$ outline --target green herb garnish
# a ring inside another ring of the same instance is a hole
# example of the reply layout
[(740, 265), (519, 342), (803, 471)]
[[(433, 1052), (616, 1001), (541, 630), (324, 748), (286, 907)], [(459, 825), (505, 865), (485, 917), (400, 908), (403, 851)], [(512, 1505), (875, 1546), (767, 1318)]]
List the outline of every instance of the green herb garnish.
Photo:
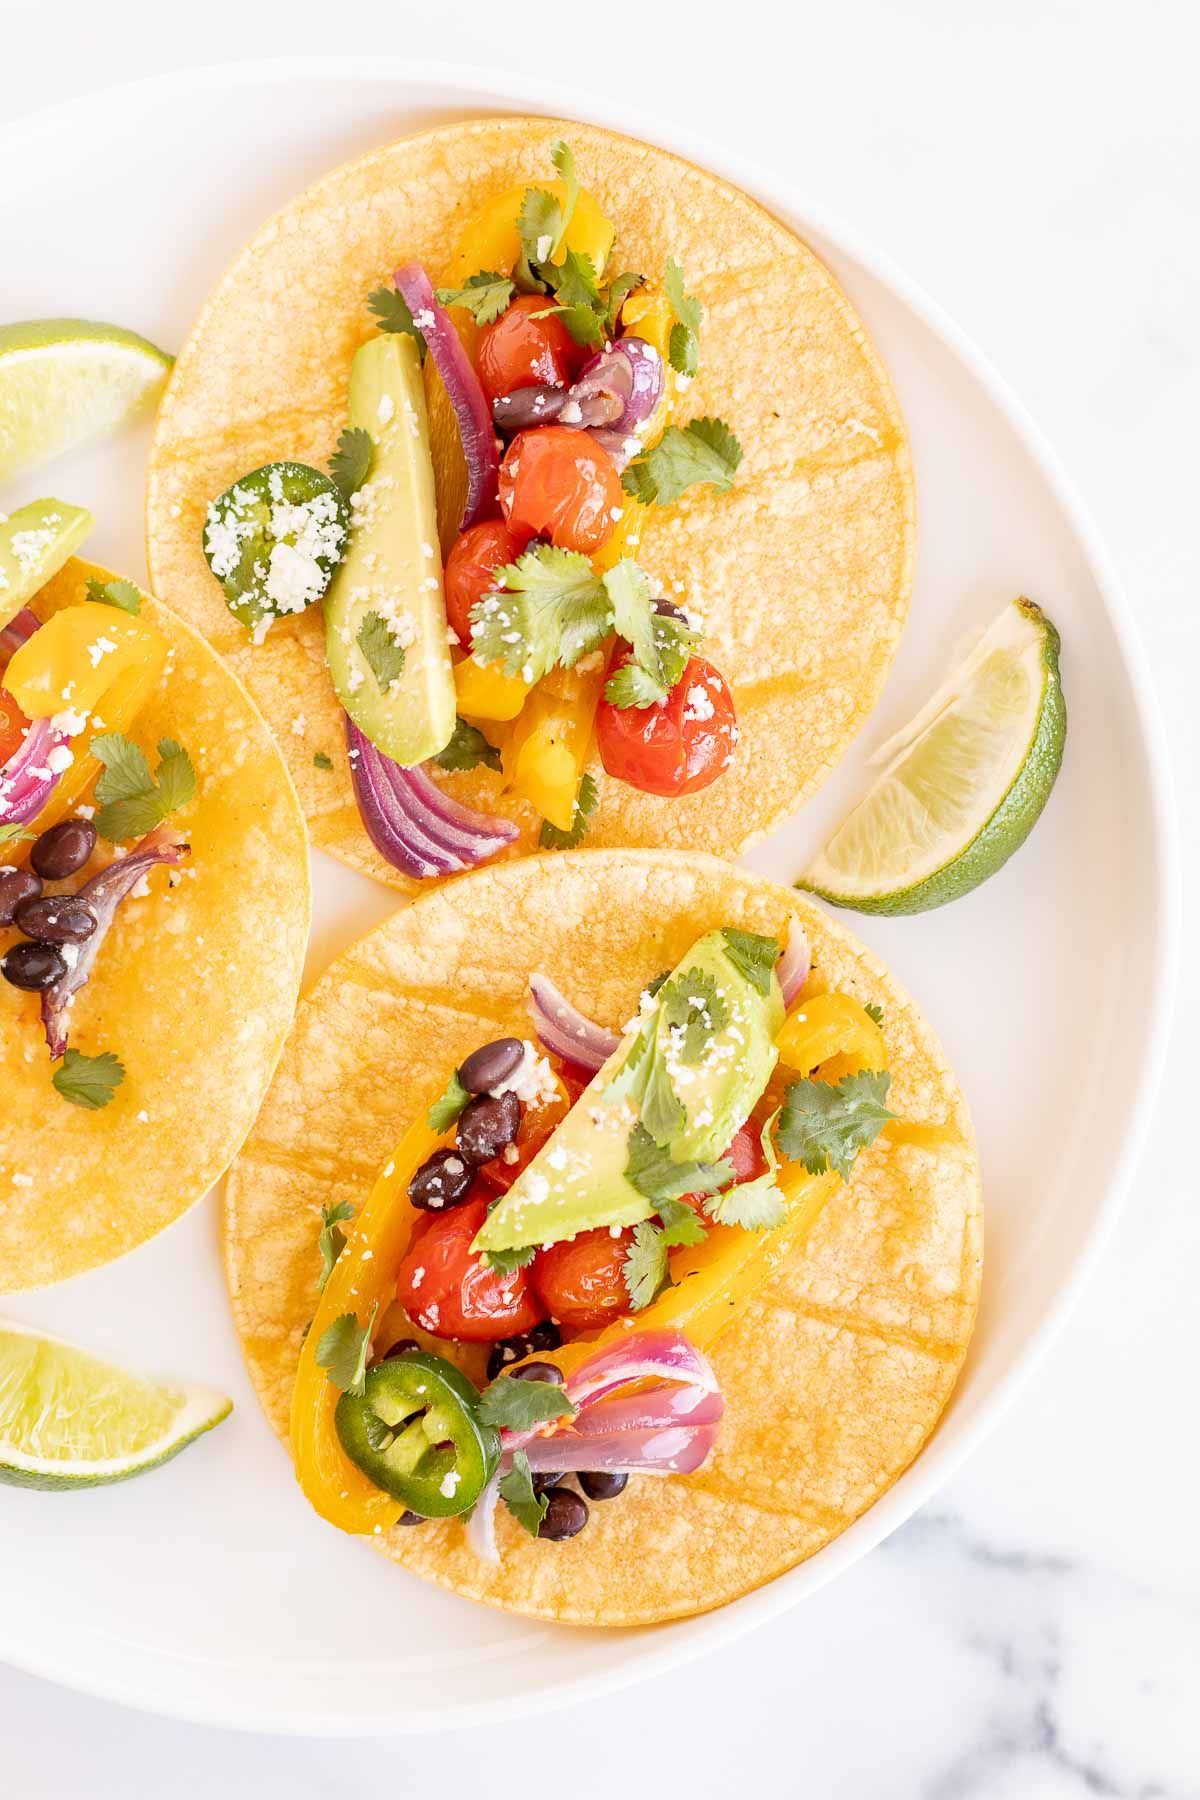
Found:
[(669, 339), (669, 361), (676, 372), (687, 377), (695, 376), (699, 363), (698, 336), (703, 312), (696, 299), (685, 292), (682, 268), (669, 256), (664, 271), (663, 286), (676, 317)]
[(763, 1174), (710, 1197), (704, 1203), (707, 1215), (718, 1223), (740, 1226), (748, 1230), (771, 1229), (780, 1224), (786, 1215), (787, 1203), (777, 1184), (778, 1157), (772, 1139), (773, 1130), (779, 1115), (777, 1111), (766, 1123), (759, 1138), (768, 1168)]
[(540, 544), (526, 551), (516, 562), (495, 572), (498, 591), (487, 594), (472, 608), (472, 652), (478, 664), (500, 663), (509, 675), (520, 675), (532, 685), (557, 665), (569, 667), (602, 643), (610, 628), (610, 606), (603, 582), (593, 571), (590, 560), (580, 553)]
[(354, 1207), (343, 1200), (330, 1208), (322, 1207), (322, 1227), (318, 1240), (318, 1246), (322, 1260), (322, 1271), (318, 1279), (318, 1291), (323, 1292), (330, 1275), (347, 1241), (340, 1227), (341, 1222), (351, 1220), (354, 1215)]
[(52, 1077), (53, 1086), (61, 1097), (88, 1110), (100, 1110), (108, 1104), (125, 1075), (124, 1067), (116, 1055), (108, 1051), (91, 1056), (69, 1047)]
[(688, 1066), (700, 1061), (713, 1037), (723, 1030), (730, 1020), (730, 1007), (712, 975), (701, 968), (674, 977), (661, 990), (660, 1005), (667, 1024), (679, 1035), (673, 1039), (679, 1060)]
[(348, 428), (341, 430), (336, 448), (328, 463), (330, 477), (346, 501), (367, 481), (373, 463), (375, 446), (371, 435), (362, 427)]
[(501, 1374), (481, 1394), (477, 1410), (478, 1416), (482, 1423), (501, 1429), (524, 1431), (537, 1424), (575, 1415), (576, 1410), (561, 1385), (541, 1380), (526, 1380)]
[(576, 799), (573, 821), (569, 831), (563, 831), (547, 819), (543, 819), (538, 840), (539, 848), (559, 850), (573, 849), (581, 843), (589, 827), (590, 819), (598, 804), (599, 794), (597, 784), (590, 773), (586, 772), (581, 777)]
[(684, 428), (669, 425), (658, 442), (638, 456), (623, 473), (622, 484), (626, 492), (645, 504), (667, 505), (678, 499), (692, 485), (709, 483), (719, 492), (729, 491), (743, 454), (739, 443), (723, 420), (715, 418), (700, 418)]
[(457, 1069), (453, 1073), (442, 1096), (431, 1107), (428, 1114), (428, 1123), (431, 1130), (439, 1135), (445, 1132), (458, 1118), (472, 1097), (461, 1081)]
[(867, 1014), (877, 1026), (881, 1026), (884, 1018), (884, 1012), (882, 1008), (878, 1003), (871, 1002), (865, 1004), (864, 1009)]
[(383, 331), (401, 333), (413, 337), (417, 344), (420, 361), (423, 365), (427, 353), (424, 338), (415, 323), (410, 308), (400, 293), (393, 288), (379, 288), (368, 295), (367, 305)]
[(323, 771), (329, 771), (333, 769), (333, 763), (328, 754), (322, 751), (317, 751), (313, 757), (313, 763), (315, 767)]
[(864, 1071), (847, 1075), (836, 1084), (810, 1079), (795, 1082), (786, 1089), (777, 1135), (779, 1148), (788, 1159), (801, 1162), (809, 1173), (820, 1174), (832, 1169), (848, 1180), (857, 1151), (871, 1144), (894, 1114), (884, 1105), (892, 1077), (888, 1071)]
[(633, 1128), (629, 1137), (625, 1177), (638, 1192), (655, 1203), (678, 1198), (686, 1193), (709, 1194), (729, 1185), (735, 1180), (735, 1171), (728, 1162), (704, 1163), (692, 1161), (675, 1162), (654, 1140), (640, 1121)]
[(463, 287), (457, 288), (440, 288), (436, 290), (436, 297), (442, 305), (460, 307), (470, 312), (478, 325), (483, 326), (492, 322), (503, 314), (511, 302), (516, 288), (512, 280), (490, 271), (480, 271), (469, 278)]
[(502, 766), (500, 750), (488, 741), (482, 731), (458, 716), (450, 741), (433, 759), (443, 768), (449, 771), (468, 771), (480, 765), (499, 771)]
[(378, 1305), (377, 1301), (373, 1306), (366, 1325), (361, 1327), (353, 1313), (345, 1313), (334, 1319), (322, 1334), (317, 1346), (316, 1359), (318, 1365), (326, 1370), (331, 1381), (341, 1392), (362, 1395), (365, 1390), (365, 1372)]
[(498, 1483), (499, 1494), (516, 1519), (531, 1536), (537, 1537), (539, 1526), (547, 1511), (548, 1501), (544, 1495), (539, 1496), (534, 1493), (528, 1458), (524, 1450), (514, 1452), (511, 1470)]
[(396, 642), (386, 620), (377, 611), (368, 611), (363, 617), (356, 639), (358, 647), (373, 672), (381, 692), (386, 692), (390, 686), (401, 674), (405, 665), (405, 649)]
[(90, 577), (87, 581), (87, 597), (89, 601), (109, 605), (132, 615), (140, 614), (143, 597), (140, 592), (130, 581), (115, 578), (104, 583)]
[(176, 741), (164, 738), (158, 744), (159, 763), (152, 777), (144, 751), (120, 732), (108, 732), (94, 739), (90, 750), (105, 766), (96, 784), (95, 797), (100, 809), (95, 820), (98, 833), (109, 841), (116, 842), (143, 836), (193, 799), (196, 789), (196, 775), (188, 753)]
[(733, 928), (723, 928), (721, 934), (729, 960), (759, 994), (765, 997), (770, 993), (773, 972), (780, 953), (780, 946), (775, 938)]

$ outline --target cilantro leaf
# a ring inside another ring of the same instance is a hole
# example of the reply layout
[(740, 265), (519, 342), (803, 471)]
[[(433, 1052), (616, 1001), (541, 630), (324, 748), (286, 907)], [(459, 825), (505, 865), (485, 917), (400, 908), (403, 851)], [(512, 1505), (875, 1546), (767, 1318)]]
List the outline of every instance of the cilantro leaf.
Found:
[(368, 308), (377, 319), (380, 329), (386, 332), (399, 332), (413, 337), (417, 341), (420, 363), (425, 363), (426, 346), (422, 335), (415, 324), (411, 311), (402, 295), (395, 288), (381, 288), (369, 293), (367, 301)]
[(623, 304), (630, 294), (645, 283), (646, 278), (642, 275), (630, 272), (626, 272), (615, 278), (608, 288), (605, 303), (605, 326), (610, 335), (614, 333)]
[(691, 1193), (708, 1194), (731, 1184), (736, 1174), (731, 1165), (723, 1160), (713, 1164), (690, 1161), (676, 1162), (657, 1144), (640, 1121), (630, 1133), (625, 1175), (630, 1184), (641, 1194), (656, 1203)]
[(610, 610), (605, 588), (586, 555), (540, 543), (524, 553), (516, 563), (496, 571), (497, 591), (486, 594), (472, 609), (472, 653), (479, 664), (500, 662), (509, 675), (520, 675), (533, 684), (557, 665), (569, 667), (602, 643), (609, 630)]
[(132, 582), (115, 578), (104, 583), (90, 577), (87, 581), (87, 597), (89, 601), (110, 605), (135, 616), (141, 612), (142, 595)]
[(38, 834), (22, 825), (14, 823), (0, 824), (0, 846), (13, 842), (35, 839)]
[(318, 1279), (318, 1291), (323, 1292), (333, 1268), (346, 1244), (346, 1237), (340, 1228), (341, 1221), (348, 1221), (354, 1217), (354, 1208), (350, 1203), (342, 1201), (330, 1208), (322, 1207), (322, 1228), (317, 1242), (322, 1261), (322, 1271)]
[(607, 1083), (600, 1098), (604, 1105), (617, 1105), (628, 1099), (636, 1106), (640, 1103), (654, 1065), (654, 1050), (657, 1014), (656, 1010), (641, 1017), (623, 1062)]
[(463, 1086), (456, 1068), (451, 1076), (444, 1093), (431, 1107), (428, 1114), (428, 1123), (431, 1130), (439, 1135), (445, 1132), (456, 1121), (471, 1099), (470, 1092)]
[(548, 1508), (548, 1501), (544, 1495), (535, 1495), (527, 1454), (519, 1449), (513, 1454), (512, 1468), (499, 1482), (498, 1491), (511, 1513), (530, 1535), (536, 1537), (541, 1522)]
[(349, 501), (369, 477), (374, 458), (374, 441), (364, 428), (343, 428), (339, 436), (336, 449), (330, 458), (328, 466), (331, 478), (345, 500)]
[(633, 1238), (623, 1266), (623, 1276), (630, 1299), (631, 1311), (645, 1310), (670, 1283), (667, 1249), (661, 1229), (647, 1221), (634, 1226)]
[(577, 205), (579, 189), (572, 152), (564, 140), (556, 139), (551, 146), (551, 160), (566, 189), (565, 203), (562, 209), (560, 229), (551, 253), (552, 257), (557, 257)]
[(598, 804), (599, 794), (597, 783), (588, 771), (581, 777), (576, 799), (573, 822), (570, 830), (564, 832), (547, 819), (543, 819), (538, 841), (539, 847), (545, 849), (573, 849), (581, 843), (587, 832), (590, 819)]
[(777, 1185), (778, 1158), (772, 1139), (773, 1130), (779, 1115), (777, 1110), (767, 1121), (760, 1135), (760, 1142), (767, 1167), (763, 1174), (707, 1199), (704, 1204), (707, 1215), (718, 1223), (740, 1226), (748, 1230), (772, 1229), (782, 1223), (787, 1211), (787, 1201)]
[(775, 938), (734, 928), (723, 928), (721, 932), (728, 960), (759, 994), (765, 997), (770, 993), (773, 972), (780, 953), (780, 946)]
[(525, 259), (530, 267), (550, 261), (563, 228), (562, 210), (557, 199), (545, 189), (528, 188), (525, 193), (519, 213), (517, 223)]
[(865, 1071), (847, 1075), (836, 1085), (807, 1078), (787, 1087), (778, 1130), (778, 1147), (789, 1160), (800, 1161), (809, 1173), (820, 1174), (831, 1168), (848, 1180), (856, 1152), (873, 1142), (886, 1123), (895, 1116), (884, 1105), (892, 1077), (885, 1071)]
[(613, 629), (630, 644), (635, 659), (612, 674), (605, 686), (605, 698), (619, 707), (635, 706), (644, 707), (664, 701), (681, 676), (698, 637), (687, 621), (673, 612), (659, 612), (651, 596), (648, 579), (636, 563), (624, 558), (603, 577), (612, 612)]
[(451, 739), (433, 759), (443, 768), (450, 771), (465, 771), (473, 769), (481, 764), (498, 772), (502, 766), (500, 750), (488, 741), (482, 732), (458, 716)]
[(667, 691), (643, 668), (635, 661), (630, 661), (615, 670), (605, 684), (604, 697), (611, 704), (620, 709), (636, 708), (645, 709), (653, 705), (661, 705), (667, 697)]
[(106, 1106), (125, 1077), (124, 1067), (116, 1055), (108, 1051), (91, 1056), (69, 1047), (65, 1052), (61, 1063), (52, 1076), (52, 1084), (61, 1097), (88, 1110), (99, 1110)]
[(682, 1200), (665, 1199), (658, 1204), (658, 1216), (662, 1224), (663, 1243), (669, 1247), (680, 1246), (691, 1247), (703, 1242), (707, 1235), (706, 1230), (692, 1207)]
[(701, 1060), (710, 1042), (731, 1021), (729, 1005), (712, 975), (701, 968), (674, 977), (661, 991), (660, 1004), (668, 1026), (676, 1033), (675, 1042), (680, 1061), (690, 1065)]
[(535, 1243), (515, 1248), (487, 1251), (482, 1253), (482, 1259), (488, 1268), (500, 1275), (508, 1275), (519, 1269), (529, 1266), (537, 1252), (538, 1247)]
[(605, 308), (598, 287), (595, 265), (587, 253), (568, 250), (561, 266), (554, 266), (546, 271), (547, 280), (553, 289), (558, 303), (565, 308), (581, 307), (602, 317)]
[(698, 337), (702, 316), (702, 310), (698, 301), (685, 292), (682, 268), (669, 256), (665, 266), (663, 287), (677, 319), (670, 333), (668, 349), (671, 366), (679, 374), (690, 377), (696, 373), (699, 361)]
[(143, 836), (192, 799), (196, 789), (196, 775), (188, 753), (175, 740), (163, 739), (158, 743), (159, 764), (152, 778), (144, 751), (120, 732), (108, 732), (94, 739), (91, 751), (105, 766), (96, 784), (95, 796), (100, 808), (95, 824), (100, 835), (113, 842)]
[(685, 1109), (676, 1092), (664, 1063), (656, 1040), (642, 1094), (640, 1110), (641, 1123), (656, 1144), (665, 1146), (684, 1122)]
[(704, 418), (693, 421), (685, 428), (669, 425), (659, 440), (634, 460), (625, 471), (621, 481), (626, 492), (645, 504), (667, 505), (678, 499), (690, 486), (700, 483), (711, 483), (718, 492), (727, 492), (744, 453), (725, 422), (715, 418)]
[(356, 639), (358, 647), (373, 672), (381, 692), (385, 692), (403, 671), (406, 659), (404, 648), (396, 642), (386, 621), (380, 613), (372, 610), (364, 614)]
[(668, 356), (671, 366), (678, 374), (690, 378), (696, 374), (699, 366), (699, 350), (697, 337), (683, 324), (676, 322), (671, 329), (668, 342)]
[(313, 757), (313, 763), (315, 767), (323, 771), (331, 771), (334, 765), (328, 754), (322, 751), (317, 751)]
[(537, 318), (558, 316), (574, 342), (588, 348), (599, 349), (605, 340), (600, 318), (590, 307), (583, 305), (554, 305), (530, 316)]
[(377, 1302), (373, 1305), (366, 1326), (360, 1326), (354, 1313), (345, 1313), (334, 1319), (322, 1334), (317, 1346), (316, 1359), (318, 1366), (325, 1369), (331, 1381), (341, 1392), (361, 1395), (365, 1390), (366, 1365), (378, 1306)]
[(884, 1015), (882, 1007), (875, 1002), (865, 1003), (864, 1010), (876, 1025), (882, 1026)]
[(483, 1424), (521, 1432), (537, 1424), (575, 1415), (577, 1409), (566, 1396), (563, 1386), (549, 1381), (520, 1378), (501, 1374), (481, 1393), (476, 1414)]
[(513, 281), (492, 271), (480, 271), (469, 278), (462, 288), (438, 288), (435, 295), (442, 305), (460, 307), (470, 312), (478, 325), (483, 326), (493, 322), (503, 314), (512, 300), (515, 290)]

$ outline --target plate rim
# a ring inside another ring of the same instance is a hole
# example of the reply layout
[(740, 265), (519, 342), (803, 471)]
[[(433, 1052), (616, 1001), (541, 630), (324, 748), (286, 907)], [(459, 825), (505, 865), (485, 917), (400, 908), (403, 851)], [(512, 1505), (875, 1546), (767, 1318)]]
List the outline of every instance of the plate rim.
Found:
[[(680, 1667), (789, 1610), (855, 1562), (911, 1517), (961, 1466), (1003, 1419), (1065, 1325), (1114, 1228), (1146, 1141), (1167, 1055), (1181, 943), (1182, 903), (1178, 816), (1166, 733), (1141, 639), (1109, 553), (1087, 507), (1042, 428), (974, 340), (892, 257), (799, 185), (720, 142), (648, 110), (611, 101), (595, 90), (453, 60), (344, 53), (336, 56), (292, 55), (176, 68), (88, 90), (0, 125), (0, 153), (13, 153), (21, 142), (62, 128), (89, 108), (214, 88), (278, 85), (308, 79), (426, 88), (432, 101), (447, 88), (477, 95), (498, 111), (523, 105), (621, 131), (674, 151), (734, 182), (768, 206), (780, 208), (821, 236), (915, 314), (983, 390), (1042, 477), (1072, 533), (1114, 631), (1146, 760), (1153, 867), (1149, 870), (1152, 940), (1145, 947), (1147, 1045), (1119, 1146), (1094, 1214), (1039, 1326), (1026, 1338), (976, 1419), (948, 1446), (933, 1439), (895, 1485), (810, 1564), (801, 1564), (730, 1606), (696, 1618), (685, 1635), (653, 1629), (661, 1644), (631, 1659), (539, 1691), (526, 1705), (509, 1698), (459, 1703), (426, 1715), (304, 1709), (180, 1693), (147, 1697), (114, 1671), (75, 1665), (71, 1656), (23, 1650), (0, 1619), (0, 1662), (94, 1697), (179, 1720), (223, 1728), (322, 1737), (433, 1732), (564, 1708)], [(808, 1577), (798, 1593), (795, 1575), (807, 1567)]]

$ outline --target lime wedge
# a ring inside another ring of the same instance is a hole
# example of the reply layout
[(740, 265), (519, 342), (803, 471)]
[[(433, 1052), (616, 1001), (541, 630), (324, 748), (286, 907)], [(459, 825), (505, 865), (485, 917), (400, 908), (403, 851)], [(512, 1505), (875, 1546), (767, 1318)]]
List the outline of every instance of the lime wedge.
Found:
[(117, 326), (76, 319), (52, 319), (0, 325), (0, 481), (32, 469), (67, 449), (116, 429), (158, 398), (173, 360), (146, 340)]
[(797, 885), (839, 906), (881, 914), (906, 914), (932, 909), (967, 894), (996, 872), (1024, 842), (1045, 805), (1061, 766), (1066, 729), (1066, 710), (1059, 678), (1059, 634), (1041, 609), (1027, 599), (1011, 602), (913, 721), (878, 751), (872, 760), (886, 764), (878, 780), (841, 825)]
[(164, 1462), (230, 1414), (232, 1401), (210, 1389), (159, 1386), (104, 1362), (86, 1352), (13, 1323), (0, 1324), (0, 1483), (44, 1489), (80, 1488), (128, 1479)]
[(0, 519), (0, 627), (8, 623), (69, 559), (91, 531), (94, 521), (89, 511), (52, 499), (31, 502)]

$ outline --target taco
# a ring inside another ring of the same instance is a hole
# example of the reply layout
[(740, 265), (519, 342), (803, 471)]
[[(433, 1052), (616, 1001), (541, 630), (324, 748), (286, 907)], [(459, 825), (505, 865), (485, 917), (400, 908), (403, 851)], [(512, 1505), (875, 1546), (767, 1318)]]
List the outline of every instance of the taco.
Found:
[(917, 1456), (951, 1394), (973, 1328), (982, 1266), (979, 1172), (968, 1108), (930, 1030), (879, 962), (804, 897), (702, 855), (587, 851), (481, 871), (406, 908), (335, 962), (304, 1003), (262, 1114), (228, 1181), (224, 1245), (234, 1316), (263, 1407), (292, 1452), (301, 1488), (320, 1514), (417, 1574), (487, 1604), (543, 1618), (616, 1627), (676, 1618), (724, 1604), (816, 1552), (865, 1511)]
[(93, 523), (83, 509), (47, 500), (23, 507), (0, 523), (0, 1063), (4, 1071), (0, 1132), (0, 1293), (52, 1283), (110, 1260), (164, 1228), (200, 1197), (225, 1168), (249, 1129), (280, 1053), (297, 996), (309, 918), (307, 849), (302, 818), (279, 751), (246, 692), (192, 628), (130, 583), (72, 555)]
[(911, 456), (892, 386), (846, 299), (814, 253), (745, 194), (672, 154), (591, 126), (496, 117), (441, 126), (359, 158), (294, 200), (259, 232), (216, 288), (176, 364), (158, 419), (148, 484), (148, 558), (155, 583), (244, 679), (280, 738), (317, 845), (404, 891), (487, 860), (576, 844), (699, 848), (732, 855), (794, 811), (828, 774), (871, 710), (896, 647), (910, 597), (915, 537)]

